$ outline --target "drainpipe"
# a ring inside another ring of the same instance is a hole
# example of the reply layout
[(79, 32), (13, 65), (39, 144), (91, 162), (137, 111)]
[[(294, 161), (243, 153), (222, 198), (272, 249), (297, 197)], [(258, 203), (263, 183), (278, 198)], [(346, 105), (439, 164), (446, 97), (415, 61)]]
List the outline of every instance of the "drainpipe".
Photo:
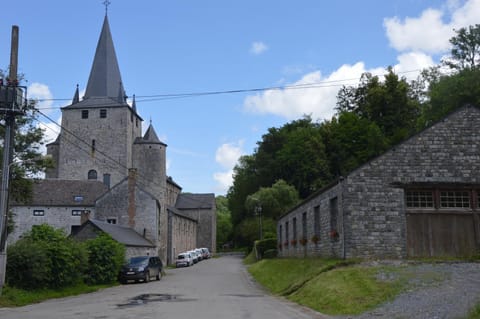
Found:
[(339, 208), (341, 212), (341, 224), (342, 244), (342, 251), (341, 255), (342, 259), (346, 259), (346, 252), (345, 235), (344, 206), (344, 200), (343, 196), (344, 192), (344, 179), (342, 175), (339, 180), (340, 190), (339, 199), (340, 197), (340, 203)]

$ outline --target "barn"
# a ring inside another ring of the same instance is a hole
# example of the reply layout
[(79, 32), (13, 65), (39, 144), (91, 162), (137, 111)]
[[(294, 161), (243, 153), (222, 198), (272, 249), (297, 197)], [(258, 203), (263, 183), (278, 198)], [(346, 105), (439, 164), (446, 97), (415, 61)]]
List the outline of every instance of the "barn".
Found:
[(279, 256), (316, 256), (346, 258), (402, 258), (455, 256), (464, 257), (479, 254), (480, 248), (480, 109), (474, 106), (465, 106), (453, 112), (441, 120), (352, 171), (309, 197), (280, 218), (277, 225), (277, 235)]

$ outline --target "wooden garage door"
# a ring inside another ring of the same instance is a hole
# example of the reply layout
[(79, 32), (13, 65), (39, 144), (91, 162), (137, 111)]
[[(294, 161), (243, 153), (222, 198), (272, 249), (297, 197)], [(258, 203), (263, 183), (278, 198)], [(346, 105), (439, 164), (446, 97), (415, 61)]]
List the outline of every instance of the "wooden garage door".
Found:
[(478, 254), (480, 249), (480, 227), (478, 207), (478, 196), (476, 191), (464, 189), (457, 190), (432, 189), (432, 190), (406, 191), (407, 215), (407, 253), (409, 257), (435, 257), (450, 256), (463, 257)]
[(478, 240), (475, 229), (475, 219), (473, 213), (466, 214), (450, 213), (412, 213), (407, 215), (407, 248), (409, 257), (458, 256), (470, 256), (476, 253)]

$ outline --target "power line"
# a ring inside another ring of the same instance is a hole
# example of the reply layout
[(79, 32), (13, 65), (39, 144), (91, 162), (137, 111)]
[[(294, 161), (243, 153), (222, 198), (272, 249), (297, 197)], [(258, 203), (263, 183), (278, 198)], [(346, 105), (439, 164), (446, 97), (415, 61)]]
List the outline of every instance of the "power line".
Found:
[[(136, 95), (136, 101), (137, 103), (167, 100), (197, 97), (217, 95), (234, 94), (244, 93), (261, 92), (272, 90), (287, 90), (310, 89), (336, 87), (340, 87), (346, 84), (343, 82), (357, 81), (361, 78), (355, 77), (357, 78), (342, 79), (308, 83), (279, 86), (262, 87), (243, 89), (222, 90), (212, 91), (177, 93), (156, 94), (146, 95)], [(53, 99), (37, 99), (38, 102), (63, 101), (71, 101), (71, 98), (57, 98)], [(423, 71), (420, 69), (414, 69), (401, 72), (397, 72), (397, 74), (402, 74), (413, 73)], [(376, 75), (378, 76), (387, 74), (385, 73)], [(97, 97), (91, 97), (88, 99), (94, 99)], [(54, 108), (47, 108), (50, 109), (58, 109), (59, 107)]]

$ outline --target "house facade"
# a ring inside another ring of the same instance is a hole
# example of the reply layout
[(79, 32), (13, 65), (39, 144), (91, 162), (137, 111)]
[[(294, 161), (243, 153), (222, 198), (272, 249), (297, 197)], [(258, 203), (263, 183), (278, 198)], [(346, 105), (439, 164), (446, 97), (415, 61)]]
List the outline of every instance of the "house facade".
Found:
[(279, 256), (330, 256), (342, 258), (396, 258), (442, 256), (470, 256), (480, 253), (480, 134), (477, 128), (480, 124), (480, 111), (477, 107), (467, 106), (452, 113), (440, 121), (351, 172), (351, 173), (312, 195), (279, 219), (277, 226)]

